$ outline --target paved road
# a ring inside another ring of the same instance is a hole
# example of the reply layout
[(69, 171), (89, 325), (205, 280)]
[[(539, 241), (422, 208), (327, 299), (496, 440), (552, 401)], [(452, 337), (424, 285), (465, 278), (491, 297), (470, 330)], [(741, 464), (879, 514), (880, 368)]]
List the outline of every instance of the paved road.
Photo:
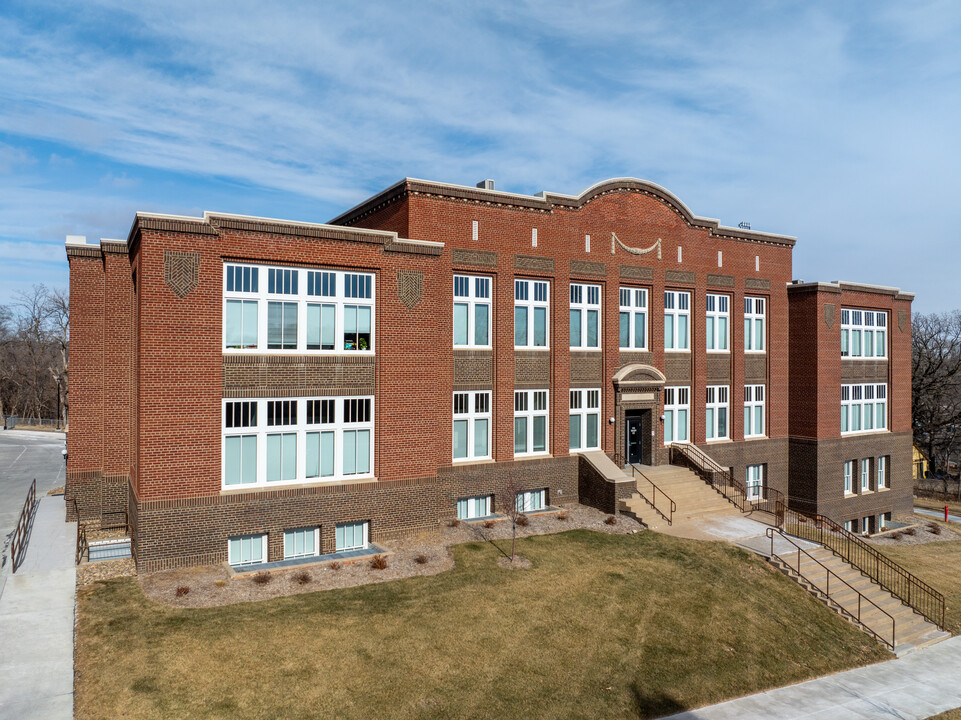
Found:
[[(944, 514), (943, 510), (939, 511), (915, 507), (914, 510), (915, 513), (937, 518), (943, 520), (944, 518)], [(961, 523), (961, 516), (955, 515), (949, 513), (948, 517), (950, 522)]]
[(36, 477), (38, 497), (44, 495), (51, 489), (64, 483), (64, 463), (62, 453), (65, 435), (60, 433), (13, 430), (0, 431), (0, 545), (2, 557), (0, 567), (8, 563), (9, 543), (17, 522), (31, 482)]

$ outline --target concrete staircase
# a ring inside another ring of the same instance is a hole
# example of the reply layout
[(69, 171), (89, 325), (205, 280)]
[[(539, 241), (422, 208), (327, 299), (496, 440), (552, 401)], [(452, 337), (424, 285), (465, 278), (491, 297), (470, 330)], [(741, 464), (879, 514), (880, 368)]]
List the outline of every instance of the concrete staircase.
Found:
[[(658, 510), (670, 517), (669, 502), (664, 495), (677, 504), (673, 517), (673, 524), (720, 515), (736, 515), (740, 513), (734, 505), (689, 469), (672, 465), (656, 466), (637, 466), (643, 477), (631, 468), (625, 471), (634, 475), (637, 491), (630, 498), (619, 501), (619, 511), (634, 517), (649, 528), (655, 530), (665, 528), (669, 523), (646, 500), (654, 501)], [(664, 494), (656, 493), (644, 477), (654, 483)]]
[[(943, 631), (847, 562), (823, 546), (817, 545), (800, 553), (800, 565), (796, 548), (777, 548), (771, 560), (781, 571), (794, 579), (820, 600), (854, 624), (893, 646), (893, 650), (899, 656), (949, 637), (949, 633)], [(892, 642), (892, 617), (894, 621)]]

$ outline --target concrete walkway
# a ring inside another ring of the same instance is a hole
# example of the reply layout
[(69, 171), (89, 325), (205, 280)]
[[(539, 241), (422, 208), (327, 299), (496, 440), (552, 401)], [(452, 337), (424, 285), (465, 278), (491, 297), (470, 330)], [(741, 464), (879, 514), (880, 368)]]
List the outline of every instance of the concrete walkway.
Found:
[(23, 563), (16, 574), (10, 574), (10, 562), (2, 571), (7, 576), (0, 595), (0, 719), (37, 720), (70, 720), (73, 716), (73, 666), (76, 570), (75, 563), (76, 523), (64, 523), (65, 505), (63, 496), (45, 497), (40, 499)]
[[(936, 518), (944, 521), (944, 512), (942, 511), (931, 510), (926, 508), (922, 508), (914, 507), (914, 513)], [(950, 522), (961, 523), (961, 518), (957, 515), (949, 513), (948, 517)]]
[(868, 666), (671, 716), (669, 720), (788, 720), (893, 720), (920, 720), (961, 706), (961, 637), (955, 637), (902, 658)]

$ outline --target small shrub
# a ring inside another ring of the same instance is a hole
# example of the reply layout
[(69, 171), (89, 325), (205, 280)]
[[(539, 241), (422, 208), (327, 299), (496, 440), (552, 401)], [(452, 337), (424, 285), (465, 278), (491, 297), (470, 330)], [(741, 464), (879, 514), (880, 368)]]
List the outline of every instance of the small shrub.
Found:
[(253, 576), (252, 579), (253, 582), (260, 585), (265, 585), (271, 582), (272, 577), (271, 574), (266, 571), (260, 571)]
[(190, 592), (189, 586), (178, 586), (176, 589), (175, 596), (178, 598), (185, 596)]
[(528, 517), (522, 514), (517, 518), (516, 523), (518, 526), (525, 527), (529, 526), (530, 522)]
[(562, 512), (561, 512), (556, 516), (558, 520), (562, 521), (566, 521), (570, 519), (570, 514), (568, 511), (564, 511)]
[(904, 529), (903, 533), (908, 536), (914, 536), (916, 532), (915, 528), (911, 527)]
[(303, 585), (308, 583), (312, 580), (310, 573), (305, 570), (303, 570), (294, 574), (294, 579), (298, 584)]
[(371, 569), (380, 570), (387, 569), (388, 565), (388, 562), (386, 557), (382, 555), (377, 555), (371, 560), (370, 565)]
[(942, 530), (941, 526), (935, 523), (931, 523), (928, 527), (929, 530), (932, 534), (939, 535), (941, 534)]
[(416, 564), (424, 565), (429, 562), (429, 558), (425, 554), (420, 554), (414, 558)]
[(897, 541), (901, 540), (902, 536), (903, 535), (899, 532), (895, 532), (890, 535), (892, 540)]
[(215, 581), (215, 586), (219, 588), (222, 588), (227, 586), (228, 582), (222, 579), (220, 580)]
[(328, 567), (332, 570), (337, 571), (341, 570), (343, 566), (341, 562), (337, 561), (335, 561), (330, 563)]
[(616, 525), (617, 521), (616, 517), (612, 515), (612, 516), (607, 517), (604, 522), (608, 525), (611, 526)]
[(456, 528), (460, 526), (461, 522), (460, 519), (454, 518), (448, 522), (448, 526), (452, 528)]

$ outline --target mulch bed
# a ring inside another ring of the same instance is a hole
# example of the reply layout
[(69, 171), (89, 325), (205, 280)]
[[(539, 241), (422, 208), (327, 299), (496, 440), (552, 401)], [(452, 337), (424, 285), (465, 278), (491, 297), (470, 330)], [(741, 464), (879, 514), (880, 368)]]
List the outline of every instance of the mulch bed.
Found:
[[(893, 546), (914, 545), (958, 540), (961, 536), (953, 530), (941, 523), (935, 523), (932, 518), (916, 515), (911, 518), (903, 518), (906, 520), (919, 523), (919, 525), (913, 528), (913, 535), (907, 534), (903, 531), (898, 531), (899, 538), (895, 540), (894, 533), (867, 539), (869, 542), (880, 547)], [(940, 533), (932, 531), (934, 527), (940, 528)]]

